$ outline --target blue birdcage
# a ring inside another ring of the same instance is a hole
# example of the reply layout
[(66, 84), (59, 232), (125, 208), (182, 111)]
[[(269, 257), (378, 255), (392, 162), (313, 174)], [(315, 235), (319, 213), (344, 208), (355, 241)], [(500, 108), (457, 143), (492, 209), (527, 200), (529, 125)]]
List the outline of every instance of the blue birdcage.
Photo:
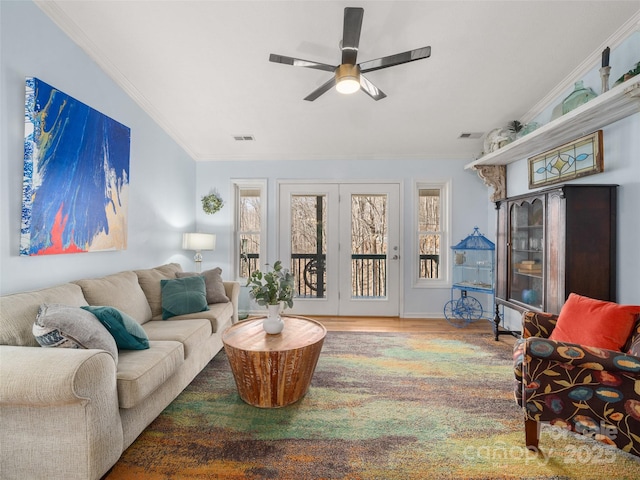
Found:
[[(481, 319), (493, 320), (492, 310), (483, 308), (482, 302), (468, 293), (477, 292), (491, 297), (491, 305), (493, 305), (495, 292), (494, 279), (495, 255), (495, 244), (480, 233), (478, 227), (474, 227), (474, 232), (451, 248), (452, 252), (452, 265), (453, 281), (451, 291), (451, 300), (446, 303), (444, 309), (445, 318), (456, 327), (462, 327), (471, 322)], [(455, 298), (458, 292), (460, 297)]]

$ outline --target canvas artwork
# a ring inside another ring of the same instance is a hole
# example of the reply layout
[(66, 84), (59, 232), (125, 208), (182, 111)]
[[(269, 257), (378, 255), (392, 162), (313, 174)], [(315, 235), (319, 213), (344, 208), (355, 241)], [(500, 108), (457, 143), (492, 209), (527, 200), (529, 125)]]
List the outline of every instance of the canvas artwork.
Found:
[(26, 81), (23, 196), (20, 255), (40, 255), (118, 250), (127, 249), (127, 216), (129, 181), (130, 129), (37, 78), (29, 77)]

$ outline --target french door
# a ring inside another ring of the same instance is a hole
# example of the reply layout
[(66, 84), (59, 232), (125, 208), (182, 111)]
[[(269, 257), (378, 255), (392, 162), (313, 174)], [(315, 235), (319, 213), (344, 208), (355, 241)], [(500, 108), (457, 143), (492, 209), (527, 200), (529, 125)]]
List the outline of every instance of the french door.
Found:
[(296, 294), (293, 313), (314, 315), (377, 316), (397, 316), (399, 312), (399, 281), (400, 277), (399, 244), (399, 184), (280, 183), (279, 188), (279, 258), (289, 265), (296, 278)]

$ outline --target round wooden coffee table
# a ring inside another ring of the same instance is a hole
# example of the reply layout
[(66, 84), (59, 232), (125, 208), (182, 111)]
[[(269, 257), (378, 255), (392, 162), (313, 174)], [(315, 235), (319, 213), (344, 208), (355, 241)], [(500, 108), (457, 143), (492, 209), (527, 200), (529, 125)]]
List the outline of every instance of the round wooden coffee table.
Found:
[(305, 395), (309, 387), (322, 347), (326, 332), (325, 326), (314, 320), (303, 317), (283, 316), (285, 326), (280, 334), (272, 335), (265, 332), (262, 326), (263, 317), (241, 322), (230, 327), (223, 333), (222, 339), (230, 364), (240, 397), (247, 403), (256, 407), (269, 408), (283, 407), (297, 401)]

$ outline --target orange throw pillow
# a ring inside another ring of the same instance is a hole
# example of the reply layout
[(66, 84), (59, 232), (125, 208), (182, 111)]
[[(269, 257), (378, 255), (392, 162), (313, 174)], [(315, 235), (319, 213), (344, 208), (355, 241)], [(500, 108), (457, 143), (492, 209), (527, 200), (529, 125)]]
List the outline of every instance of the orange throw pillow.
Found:
[(620, 351), (627, 341), (631, 333), (638, 315), (640, 315), (640, 306), (626, 305), (621, 305), (611, 302), (598, 300), (571, 293), (561, 310), (555, 327), (549, 338), (552, 340), (577, 344), (599, 348)]

